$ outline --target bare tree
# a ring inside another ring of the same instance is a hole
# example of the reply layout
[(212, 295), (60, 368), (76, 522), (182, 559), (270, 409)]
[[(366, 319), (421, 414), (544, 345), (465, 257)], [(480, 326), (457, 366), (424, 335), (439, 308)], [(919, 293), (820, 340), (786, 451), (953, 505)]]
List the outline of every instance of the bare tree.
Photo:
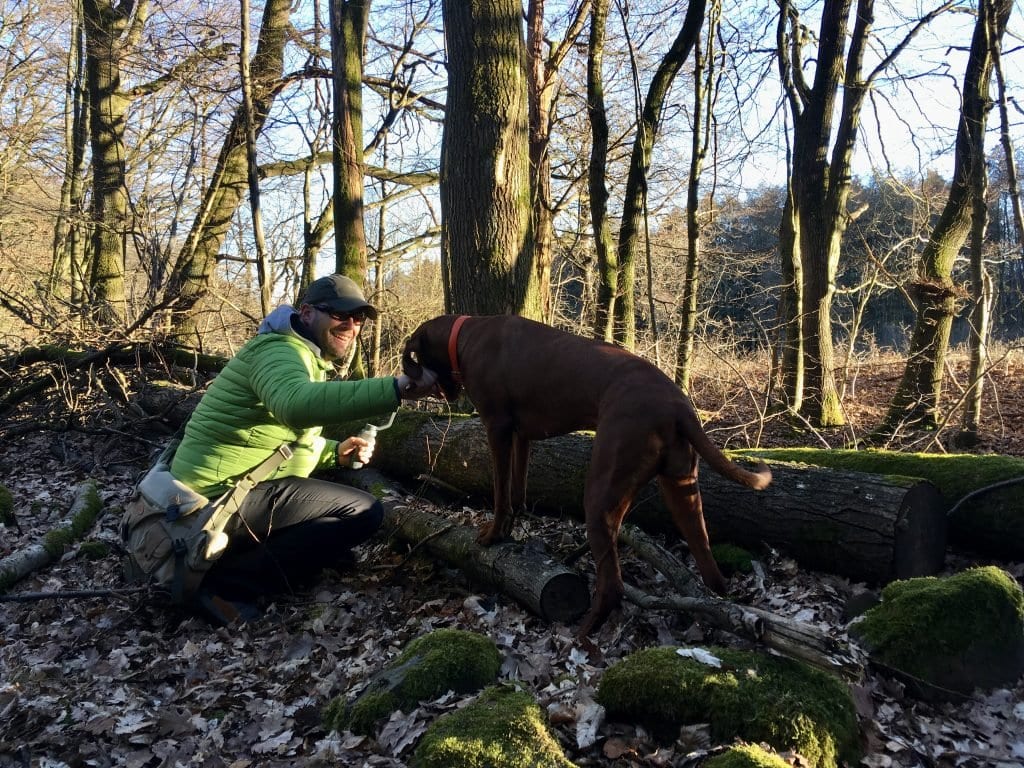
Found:
[(89, 135), (84, 78), (85, 65), (84, 52), (84, 18), (81, 0), (76, 0), (73, 4), (65, 80), (65, 106), (64, 113), (66, 160), (62, 182), (60, 206), (54, 230), (53, 263), (48, 287), (51, 293), (69, 300), (74, 305), (80, 305), (85, 294), (84, 275), (85, 255), (84, 251), (85, 153)]
[(358, 283), (365, 281), (367, 272), (367, 256), (363, 206), (364, 184), (362, 138), (362, 97), (363, 51), (370, 5), (369, 0), (330, 0), (331, 40), (333, 67), (333, 97), (334, 111), (332, 125), (334, 156), (334, 224), (336, 257), (335, 271), (349, 276)]
[[(177, 257), (166, 292), (176, 300), (171, 335), (184, 346), (201, 343), (191, 310), (209, 287), (219, 250), (247, 187), (248, 171), (244, 107), (239, 107), (234, 115), (220, 151), (216, 167), (204, 193), (190, 231)], [(262, 129), (274, 99), (282, 86), (284, 48), (288, 36), (291, 5), (287, 0), (267, 0), (264, 9), (259, 38), (252, 63), (254, 128), (257, 136)]]
[[(872, 84), (927, 23), (952, 5), (948, 2), (918, 20), (904, 38), (867, 74), (863, 70), (865, 53), (869, 45), (874, 18), (874, 0), (857, 0), (852, 33), (848, 31), (852, 0), (826, 0), (822, 8), (813, 83), (804, 80), (804, 45), (808, 37), (790, 0), (781, 0), (778, 36), (781, 75), (793, 121), (793, 147), (790, 185), (792, 210), (784, 214), (781, 242), (795, 250), (782, 256), (801, 271), (800, 295), (788, 308), (800, 307), (804, 376), (804, 394), (790, 393), (790, 400), (809, 410), (809, 416), (823, 427), (845, 424), (836, 383), (832, 332), (832, 304), (843, 236), (851, 218), (847, 207), (852, 176), (851, 167), (864, 99)], [(843, 87), (841, 103), (836, 110), (836, 98), (841, 83)]]
[(591, 217), (597, 266), (597, 295), (593, 333), (594, 337), (610, 342), (614, 340), (614, 317), (618, 284), (618, 265), (608, 218), (608, 203), (609, 195), (606, 182), (609, 129), (605, 104), (602, 68), (603, 63), (609, 0), (594, 0), (591, 15), (587, 68), (588, 115), (591, 128), (591, 153), (588, 171), (588, 185)]
[(526, 48), (529, 64), (527, 71), (529, 114), (529, 136), (531, 199), (534, 239), (534, 279), (540, 307), (540, 318), (550, 323), (553, 315), (551, 281), (551, 267), (553, 259), (553, 204), (551, 184), (551, 163), (548, 149), (552, 127), (554, 104), (558, 89), (558, 70), (576, 43), (589, 12), (591, 0), (583, 0), (573, 11), (566, 33), (562, 39), (550, 44), (550, 51), (545, 55), (544, 0), (529, 0), (527, 8), (527, 39)]
[(255, 100), (249, 59), (250, 53), (250, 11), (249, 0), (240, 0), (240, 16), (241, 42), (239, 54), (240, 80), (241, 87), (247, 173), (251, 217), (256, 253), (256, 261), (261, 310), (263, 315), (270, 313), (272, 277), (264, 236), (257, 157), (256, 138)]
[(712, 133), (712, 124), (717, 87), (715, 38), (718, 34), (721, 14), (721, 0), (712, 0), (706, 27), (706, 47), (702, 48), (699, 37), (695, 46), (693, 82), (693, 104), (691, 156), (687, 188), (687, 251), (685, 261), (685, 274), (680, 312), (681, 325), (677, 353), (675, 380), (684, 392), (688, 392), (693, 368), (694, 339), (698, 312), (698, 291), (702, 244), (701, 239), (702, 227), (700, 205), (700, 183)]
[(1001, 43), (1012, 5), (1011, 0), (981, 0), (964, 78), (963, 97), (955, 147), (954, 175), (946, 204), (924, 250), (915, 291), (918, 305), (917, 320), (911, 341), (908, 362), (885, 419), (884, 431), (893, 431), (905, 424), (932, 427), (937, 425), (944, 366), (950, 331), (962, 290), (953, 280), (954, 262), (971, 231), (978, 186), (984, 186), (984, 136), (991, 103), (989, 92), (995, 52)]
[(698, 39), (703, 22), (706, 0), (690, 0), (681, 28), (673, 43), (662, 59), (648, 87), (634, 141), (624, 194), (622, 218), (617, 246), (618, 280), (619, 292), (615, 306), (615, 341), (628, 349), (635, 348), (636, 337), (635, 302), (633, 287), (636, 260), (641, 248), (641, 229), (646, 203), (648, 176), (650, 170), (652, 151), (658, 135), (664, 101), (674, 79)]

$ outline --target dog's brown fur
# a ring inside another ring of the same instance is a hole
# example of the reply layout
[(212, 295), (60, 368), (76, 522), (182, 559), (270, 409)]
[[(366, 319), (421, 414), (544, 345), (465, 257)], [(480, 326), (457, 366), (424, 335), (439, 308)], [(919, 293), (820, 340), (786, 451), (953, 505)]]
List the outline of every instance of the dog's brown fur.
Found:
[(465, 320), (457, 338), (457, 366), (463, 382), (453, 377), (448, 345), (456, 315), (444, 315), (425, 322), (410, 336), (403, 354), (403, 372), (418, 379), (422, 365), (438, 373), (438, 386), (446, 399), (453, 401), (464, 387), (485, 425), (494, 466), (494, 520), (482, 528), (479, 541), (487, 546), (510, 536), (515, 514), (524, 504), (530, 441), (584, 429), (596, 429), (584, 495), (587, 535), (597, 569), (595, 599), (579, 630), (581, 638), (596, 630), (620, 604), (624, 591), (616, 544), (619, 529), (637, 491), (655, 475), (675, 524), (688, 543), (704, 583), (718, 594), (726, 594), (726, 584), (710, 551), (697, 480), (699, 454), (721, 475), (754, 489), (764, 489), (771, 481), (771, 471), (763, 464), (752, 472), (730, 461), (707, 437), (693, 408), (676, 384), (654, 365), (614, 345), (583, 338), (517, 316), (471, 316)]

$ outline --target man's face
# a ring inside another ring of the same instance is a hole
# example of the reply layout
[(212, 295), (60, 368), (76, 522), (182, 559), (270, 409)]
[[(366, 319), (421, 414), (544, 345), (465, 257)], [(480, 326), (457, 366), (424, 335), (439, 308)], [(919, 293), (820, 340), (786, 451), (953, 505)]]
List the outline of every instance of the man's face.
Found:
[(303, 304), (300, 309), (300, 317), (310, 330), (320, 349), (322, 358), (328, 361), (344, 359), (362, 327), (366, 317), (365, 312), (358, 310), (353, 313), (334, 311), (325, 306), (314, 306)]

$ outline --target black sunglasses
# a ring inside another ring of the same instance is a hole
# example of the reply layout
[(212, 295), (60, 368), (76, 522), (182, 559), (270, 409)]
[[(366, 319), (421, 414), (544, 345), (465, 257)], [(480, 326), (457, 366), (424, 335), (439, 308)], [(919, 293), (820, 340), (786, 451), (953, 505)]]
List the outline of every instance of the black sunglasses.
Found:
[(364, 309), (359, 309), (352, 311), (348, 311), (334, 310), (326, 306), (320, 305), (314, 305), (314, 309), (319, 311), (328, 315), (333, 319), (340, 322), (351, 320), (356, 324), (361, 324), (365, 322), (368, 316)]

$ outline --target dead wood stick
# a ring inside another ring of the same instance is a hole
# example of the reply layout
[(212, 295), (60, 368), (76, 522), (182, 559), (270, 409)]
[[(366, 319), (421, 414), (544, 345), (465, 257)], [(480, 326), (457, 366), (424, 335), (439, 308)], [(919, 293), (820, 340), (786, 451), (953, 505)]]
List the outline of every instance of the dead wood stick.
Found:
[(641, 559), (648, 563), (666, 577), (676, 591), (683, 595), (694, 597), (709, 597), (708, 592), (685, 564), (669, 551), (657, 544), (653, 537), (635, 525), (628, 524), (621, 527), (619, 535), (619, 541), (631, 547)]
[(698, 615), (708, 624), (763, 644), (787, 656), (799, 659), (818, 667), (856, 679), (863, 674), (862, 665), (855, 660), (848, 648), (812, 625), (787, 619), (767, 611), (722, 600), (707, 593), (681, 561), (654, 541), (649, 535), (636, 527), (627, 525), (620, 532), (620, 539), (633, 548), (637, 555), (660, 571), (680, 594), (659, 597), (646, 594), (636, 588), (627, 586), (627, 597), (641, 607), (674, 610)]
[(150, 586), (140, 586), (136, 587), (76, 590), (60, 590), (41, 592), (31, 592), (12, 595), (8, 594), (0, 595), (0, 602), (10, 602), (21, 603), (38, 601), (50, 599), (68, 599), (102, 597), (125, 597), (150, 590)]

